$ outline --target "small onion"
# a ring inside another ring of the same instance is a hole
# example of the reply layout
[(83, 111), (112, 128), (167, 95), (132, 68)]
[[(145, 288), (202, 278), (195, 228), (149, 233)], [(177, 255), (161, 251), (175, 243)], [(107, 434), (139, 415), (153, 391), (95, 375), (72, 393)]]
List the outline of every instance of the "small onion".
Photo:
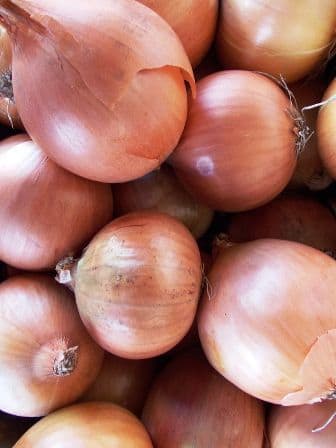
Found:
[(263, 400), (284, 405), (297, 405), (317, 402), (323, 399), (335, 397), (336, 326), (336, 261), (318, 250), (299, 243), (280, 240), (265, 239), (236, 245), (220, 251), (208, 276), (212, 289), (211, 299), (204, 292), (200, 306), (198, 323), (200, 340), (208, 359), (213, 366), (230, 381), (246, 392)]
[(321, 158), (327, 170), (333, 179), (336, 179), (336, 77), (331, 83), (324, 95), (323, 100), (326, 101), (330, 98), (333, 98), (333, 100), (321, 107), (318, 114), (317, 126), (318, 146)]
[(103, 359), (103, 352), (89, 337), (80, 319), (71, 293), (47, 276), (31, 275), (12, 277), (0, 284), (0, 338), (1, 342), (0, 363), (0, 409), (11, 414), (28, 417), (35, 417), (45, 415), (51, 411), (74, 401), (87, 389), (97, 376)]
[(206, 207), (200, 204), (186, 192), (174, 174), (172, 168), (167, 165), (162, 165), (159, 170), (154, 171), (141, 178), (131, 182), (113, 185), (113, 189), (115, 201), (115, 207), (116, 215), (122, 215), (133, 211), (149, 209), (169, 214), (182, 222), (186, 225), (197, 239), (204, 234), (210, 225), (213, 217), (213, 211)]
[(219, 58), (226, 67), (263, 71), (277, 76), (282, 73), (287, 82), (293, 82), (302, 78), (312, 71), (327, 55), (335, 36), (336, 22), (336, 2), (332, 0), (322, 0), (318, 2), (314, 0), (283, 0), (279, 3), (272, 0), (221, 0), (219, 24), (217, 38), (217, 46)]
[(59, 259), (65, 256), (70, 252), (76, 252), (102, 227), (111, 219), (113, 203), (110, 186), (80, 178), (61, 168), (45, 156), (36, 144), (31, 141), (27, 135), (19, 135), (6, 139), (0, 143), (0, 225), (1, 229), (0, 238), (0, 259), (13, 266), (21, 269), (36, 270), (53, 268)]
[(58, 280), (73, 287), (80, 315), (90, 334), (106, 350), (120, 357), (135, 359), (154, 357), (167, 351), (176, 345), (185, 335), (191, 326), (196, 313), (202, 277), (200, 255), (198, 247), (190, 232), (178, 221), (168, 215), (146, 211), (132, 213), (116, 219), (102, 229), (89, 244), (81, 258), (71, 267), (71, 260), (66, 260), (58, 265), (59, 276)]
[(128, 411), (116, 405), (109, 403), (96, 402), (78, 404), (58, 411), (42, 419), (26, 432), (14, 446), (13, 448), (102, 448), (153, 448), (150, 438), (142, 423), (133, 415)]
[(236, 447), (261, 448), (263, 441), (264, 420), (262, 403), (241, 391), (223, 378), (211, 368), (200, 351), (194, 350), (182, 354), (171, 361), (163, 370), (155, 381), (148, 396), (143, 413), (142, 419), (150, 434), (156, 448), (189, 447)]

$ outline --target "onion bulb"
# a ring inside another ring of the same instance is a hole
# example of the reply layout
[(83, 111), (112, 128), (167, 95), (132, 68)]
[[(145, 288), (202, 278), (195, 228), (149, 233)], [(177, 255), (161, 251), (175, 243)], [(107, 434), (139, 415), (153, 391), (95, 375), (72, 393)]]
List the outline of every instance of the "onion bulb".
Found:
[(47, 155), (62, 167), (78, 175), (94, 180), (105, 182), (122, 182), (137, 178), (156, 168), (175, 148), (185, 124), (187, 112), (187, 95), (184, 80), (194, 87), (194, 80), (190, 64), (182, 45), (174, 32), (164, 20), (151, 10), (138, 2), (126, 0), (76, 0), (72, 2), (65, 0), (33, 0), (28, 2), (23, 0), (0, 1), (0, 17), (11, 38), (13, 46), (13, 91), (19, 114), (28, 133)]
[(184, 187), (198, 200), (212, 208), (223, 211), (240, 211), (254, 208), (271, 200), (285, 188), (295, 169), (297, 150), (301, 148), (301, 144), (294, 132), (296, 126), (294, 117), (298, 114), (292, 107), (289, 99), (277, 84), (266, 77), (256, 73), (241, 71), (222, 71), (209, 76), (199, 81), (197, 98), (191, 103), (188, 120), (180, 144), (169, 159)]
[(89, 244), (79, 261), (65, 260), (58, 265), (58, 281), (69, 285), (74, 291), (80, 315), (89, 332), (99, 345), (109, 352), (118, 356), (131, 359), (141, 359), (153, 357), (163, 353), (175, 346), (185, 335), (191, 326), (196, 313), (201, 283), (201, 262), (198, 246), (189, 231), (178, 221), (168, 215), (146, 211), (132, 213), (116, 219), (102, 229)]
[(204, 234), (210, 225), (213, 217), (213, 211), (199, 203), (185, 191), (174, 174), (172, 168), (167, 165), (162, 165), (159, 169), (152, 172), (141, 178), (131, 182), (113, 185), (116, 215), (121, 215), (135, 211), (148, 209), (166, 213), (178, 219), (186, 225), (197, 239)]
[(236, 245), (220, 251), (208, 276), (212, 289), (211, 299), (204, 293), (200, 306), (198, 323), (200, 340), (209, 361), (224, 377), (249, 394), (266, 401), (284, 405), (298, 405), (318, 402), (335, 396), (336, 324), (336, 261), (322, 252), (303, 244), (281, 240), (265, 239)]
[(0, 238), (0, 259), (17, 268), (32, 270), (39, 270), (54, 267), (58, 260), (71, 252), (76, 252), (102, 227), (111, 219), (113, 202), (110, 186), (87, 180), (66, 171), (51, 161), (27, 135), (19, 135), (6, 139), (0, 143), (0, 225), (1, 229)]
[(8, 413), (28, 417), (44, 416), (53, 410), (73, 402), (87, 389), (97, 376), (103, 359), (103, 352), (89, 337), (80, 319), (71, 293), (59, 285), (46, 275), (29, 275), (12, 277), (0, 284), (0, 338), (1, 342), (0, 363), (0, 409)]
[(200, 351), (194, 350), (182, 354), (171, 361), (163, 370), (156, 379), (148, 396), (143, 413), (142, 419), (152, 438), (155, 447), (160, 448), (183, 447), (238, 447), (261, 448), (263, 443), (264, 418), (262, 405), (259, 401), (239, 390), (213, 370)]
[[(320, 109), (318, 115), (317, 125), (318, 147), (321, 158), (327, 170), (333, 179), (336, 179), (336, 78), (334, 78), (325, 93), (323, 99), (326, 103)], [(330, 103), (327, 101), (331, 99)]]
[(319, 3), (314, 0), (283, 0), (279, 3), (272, 0), (221, 0), (221, 4), (217, 40), (217, 47), (219, 58), (226, 67), (237, 69), (257, 70), (277, 76), (282, 75), (289, 82), (294, 82), (304, 77), (314, 69), (327, 55), (335, 38), (336, 20), (336, 4), (334, 0), (323, 0)]
[(26, 432), (12, 448), (69, 448), (73, 447), (88, 448), (136, 448), (153, 448), (149, 435), (141, 422), (132, 414), (128, 411), (114, 404), (101, 402), (77, 404), (60, 410), (42, 419)]

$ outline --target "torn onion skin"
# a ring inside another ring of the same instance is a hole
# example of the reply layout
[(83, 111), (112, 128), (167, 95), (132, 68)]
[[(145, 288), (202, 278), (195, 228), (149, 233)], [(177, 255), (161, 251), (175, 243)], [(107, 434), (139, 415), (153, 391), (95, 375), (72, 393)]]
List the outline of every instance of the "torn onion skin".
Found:
[(314, 0), (284, 0), (277, 2), (270, 0), (221, 0), (218, 31), (217, 36), (217, 49), (218, 55), (224, 67), (232, 69), (240, 69), (261, 71), (277, 76), (282, 75), (289, 84), (303, 78), (308, 74), (328, 57), (328, 52), (335, 37), (336, 23), (336, 4), (334, 0), (324, 0), (318, 3)]
[(200, 340), (208, 360), (224, 377), (246, 392), (262, 400), (284, 405), (298, 405), (317, 402), (323, 399), (334, 396), (336, 387), (335, 373), (336, 369), (336, 318), (335, 295), (336, 261), (322, 252), (302, 244), (283, 240), (261, 239), (252, 242), (235, 245), (219, 252), (208, 276), (212, 289), (211, 300), (204, 292), (200, 305), (198, 324)]
[(158, 167), (175, 148), (185, 124), (187, 113), (187, 96), (185, 80), (194, 91), (194, 80), (191, 66), (182, 44), (175, 33), (163, 19), (149, 8), (135, 1), (123, 0), (102, 0), (95, 2), (84, 0), (75, 2), (46, 0), (12, 0), (0, 3), (0, 17), (11, 38), (13, 46), (13, 87), (16, 104), (21, 118), (27, 132), (49, 157), (65, 169), (88, 179), (111, 183), (128, 181), (142, 176)]
[(114, 448), (120, 447), (125, 448), (153, 448), (150, 438), (144, 426), (135, 416), (125, 409), (111, 403), (99, 402), (77, 404), (60, 410), (49, 415), (38, 422), (24, 434), (14, 446), (13, 448), (48, 448), (55, 447), (69, 448), (73, 447), (88, 448), (101, 448), (104, 446)]
[(331, 98), (335, 97), (331, 102), (321, 107), (318, 114), (317, 127), (318, 145), (321, 158), (327, 170), (332, 178), (336, 179), (336, 78), (334, 78), (325, 93), (323, 98), (323, 102)]

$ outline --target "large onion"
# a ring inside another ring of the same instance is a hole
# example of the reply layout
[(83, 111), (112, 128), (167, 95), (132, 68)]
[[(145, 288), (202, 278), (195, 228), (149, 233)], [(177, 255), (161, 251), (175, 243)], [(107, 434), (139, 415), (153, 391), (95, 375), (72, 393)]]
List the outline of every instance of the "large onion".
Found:
[(185, 124), (187, 111), (187, 97), (184, 79), (193, 87), (194, 83), (191, 66), (178, 37), (161, 17), (138, 2), (126, 0), (77, 0), (70, 2), (66, 0), (1, 0), (0, 5), (0, 16), (11, 37), (13, 45), (13, 84), (14, 96), (21, 119), (28, 133), (44, 152), (60, 165), (78, 175), (103, 182), (120, 182), (135, 179), (156, 168), (175, 148)]
[(112, 196), (110, 186), (80, 178), (61, 168), (45, 156), (37, 145), (31, 141), (27, 135), (20, 135), (9, 138), (0, 143), (0, 200), (1, 204), (0, 213), (0, 259), (13, 266), (24, 269), (41, 269), (54, 267), (58, 260), (71, 252), (76, 252), (104, 225), (112, 218)]
[(211, 299), (204, 292), (199, 313), (199, 334), (202, 345), (211, 364), (230, 381), (248, 393), (266, 401), (287, 405), (297, 405), (315, 402), (335, 396), (336, 324), (336, 262), (331, 257), (311, 247), (288, 241), (267, 239), (240, 244), (220, 251), (208, 276), (212, 289)]

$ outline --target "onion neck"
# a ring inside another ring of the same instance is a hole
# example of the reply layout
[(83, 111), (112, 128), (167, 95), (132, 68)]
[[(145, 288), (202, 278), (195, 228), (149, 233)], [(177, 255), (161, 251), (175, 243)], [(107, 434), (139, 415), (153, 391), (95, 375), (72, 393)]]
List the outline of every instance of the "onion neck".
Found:
[(75, 285), (75, 275), (78, 263), (78, 259), (76, 259), (72, 256), (68, 256), (57, 263), (56, 268), (56, 273), (57, 273), (55, 278), (57, 282), (66, 286), (72, 291), (74, 291)]

